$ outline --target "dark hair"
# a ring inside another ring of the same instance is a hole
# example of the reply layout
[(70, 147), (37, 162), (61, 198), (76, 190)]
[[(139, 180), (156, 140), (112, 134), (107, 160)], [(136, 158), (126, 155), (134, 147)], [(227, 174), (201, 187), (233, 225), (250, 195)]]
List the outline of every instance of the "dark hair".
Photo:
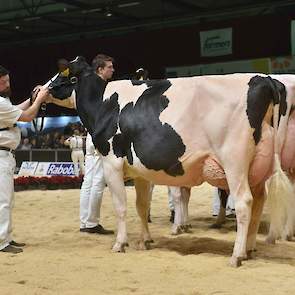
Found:
[(114, 59), (111, 57), (104, 54), (97, 54), (94, 58), (92, 62), (92, 66), (94, 70), (96, 70), (100, 67), (102, 67), (102, 68), (106, 66), (106, 62), (109, 61), (114, 62)]
[(4, 76), (9, 74), (9, 71), (2, 66), (0, 64), (0, 77)]

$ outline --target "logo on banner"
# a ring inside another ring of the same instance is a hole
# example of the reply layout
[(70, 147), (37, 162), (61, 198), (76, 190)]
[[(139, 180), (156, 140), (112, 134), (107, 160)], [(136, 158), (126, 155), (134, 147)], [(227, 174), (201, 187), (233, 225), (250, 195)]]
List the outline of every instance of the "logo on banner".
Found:
[(227, 28), (225, 29), (213, 30), (200, 32), (201, 50), (201, 56), (220, 56), (225, 55), (232, 54), (232, 28)]
[(74, 164), (72, 163), (50, 163), (46, 174), (49, 175), (55, 176), (59, 175), (66, 176), (74, 176), (75, 174)]
[(38, 164), (38, 162), (34, 162), (24, 161), (23, 163), (22, 161), (21, 167), (18, 174), (19, 175), (27, 176), (34, 175), (36, 169)]

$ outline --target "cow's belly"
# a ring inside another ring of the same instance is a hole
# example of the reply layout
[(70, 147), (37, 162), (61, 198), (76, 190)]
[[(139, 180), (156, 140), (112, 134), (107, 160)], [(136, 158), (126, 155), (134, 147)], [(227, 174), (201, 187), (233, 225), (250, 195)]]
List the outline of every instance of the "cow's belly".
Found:
[(282, 166), (284, 170), (288, 170), (294, 168), (295, 168), (295, 147), (294, 149), (295, 141), (295, 112), (294, 110), (289, 119), (287, 130), (286, 138), (282, 151), (281, 156), (281, 160)]
[[(157, 171), (148, 169), (143, 166), (138, 159), (135, 160), (134, 165), (131, 166), (126, 162), (124, 171), (126, 176), (133, 178), (140, 176), (149, 180), (156, 184), (176, 186), (185, 186), (190, 187), (199, 185), (206, 181), (207, 182), (212, 185), (224, 189), (228, 189), (225, 173), (221, 165), (215, 156), (202, 154), (204, 155), (196, 157), (192, 162), (191, 159), (189, 165), (185, 160), (183, 163), (185, 174), (181, 176), (174, 177), (169, 175), (162, 171)], [(249, 176), (249, 183), (251, 187), (253, 187), (260, 183), (264, 182), (271, 174), (273, 162), (273, 130), (269, 125), (264, 125), (261, 139), (255, 150), (255, 155), (250, 165)], [(241, 161), (244, 159), (236, 159)]]

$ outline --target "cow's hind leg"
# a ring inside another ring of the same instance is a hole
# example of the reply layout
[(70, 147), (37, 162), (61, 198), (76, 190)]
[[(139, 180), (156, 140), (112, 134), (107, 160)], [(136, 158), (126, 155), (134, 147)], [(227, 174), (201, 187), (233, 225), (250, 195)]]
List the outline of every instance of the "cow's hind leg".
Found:
[(142, 226), (141, 238), (138, 245), (140, 250), (145, 250), (150, 249), (150, 244), (152, 241), (148, 226), (148, 217), (150, 205), (150, 196), (151, 198), (150, 190), (150, 186), (151, 186), (150, 182), (145, 180), (141, 178), (136, 178), (134, 181), (136, 192), (136, 206), (138, 214), (141, 220), (141, 228)]
[(253, 189), (252, 188), (253, 197), (252, 212), (251, 219), (248, 231), (247, 246), (247, 255), (248, 259), (253, 258), (254, 250), (255, 252), (256, 242), (256, 238), (259, 227), (260, 221), (262, 214), (263, 208), (265, 201), (265, 196), (264, 183)]
[(103, 161), (105, 179), (112, 196), (113, 201), (113, 205), (117, 216), (118, 224), (118, 230), (116, 240), (114, 245), (112, 249), (115, 252), (125, 252), (125, 246), (128, 246), (127, 239), (126, 212), (127, 214), (127, 196), (123, 178), (123, 162), (119, 159), (108, 158)]

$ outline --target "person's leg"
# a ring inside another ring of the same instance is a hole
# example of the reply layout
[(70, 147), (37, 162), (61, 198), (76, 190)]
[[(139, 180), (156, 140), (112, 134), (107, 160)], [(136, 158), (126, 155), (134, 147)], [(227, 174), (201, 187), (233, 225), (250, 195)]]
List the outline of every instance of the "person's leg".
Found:
[(4, 252), (17, 253), (22, 252), (22, 249), (17, 249), (10, 245), (12, 241), (12, 215), (13, 199), (14, 195), (13, 191), (14, 191), (13, 177), (15, 166), (15, 160), (11, 154), (0, 155), (0, 183), (1, 187), (0, 194), (0, 251)]
[(220, 206), (220, 200), (218, 192), (218, 188), (214, 187), (213, 190), (213, 197), (212, 212), (213, 216), (217, 216), (219, 214)]
[(80, 229), (86, 228), (87, 220), (88, 218), (89, 202), (91, 190), (93, 178), (93, 173), (95, 164), (95, 160), (94, 156), (90, 155), (86, 155), (85, 158), (85, 172), (80, 192)]
[(103, 173), (102, 158), (98, 155), (93, 155), (92, 158), (92, 162), (91, 164), (93, 168), (92, 171), (92, 179), (91, 186), (88, 197), (88, 202), (87, 213), (85, 216), (85, 222), (84, 220), (85, 227), (80, 231), (84, 232), (100, 234), (113, 234), (115, 231), (105, 229), (102, 225), (99, 224), (100, 214), (101, 203), (102, 199), (103, 191), (105, 187), (105, 182)]
[(103, 193), (105, 187), (105, 183), (104, 179), (102, 161), (101, 156), (96, 155), (94, 156), (93, 157), (93, 171), (92, 186), (90, 192), (89, 202), (88, 207), (88, 214), (86, 223), (86, 227), (90, 228), (98, 225), (99, 223), (100, 215), (100, 211)]

